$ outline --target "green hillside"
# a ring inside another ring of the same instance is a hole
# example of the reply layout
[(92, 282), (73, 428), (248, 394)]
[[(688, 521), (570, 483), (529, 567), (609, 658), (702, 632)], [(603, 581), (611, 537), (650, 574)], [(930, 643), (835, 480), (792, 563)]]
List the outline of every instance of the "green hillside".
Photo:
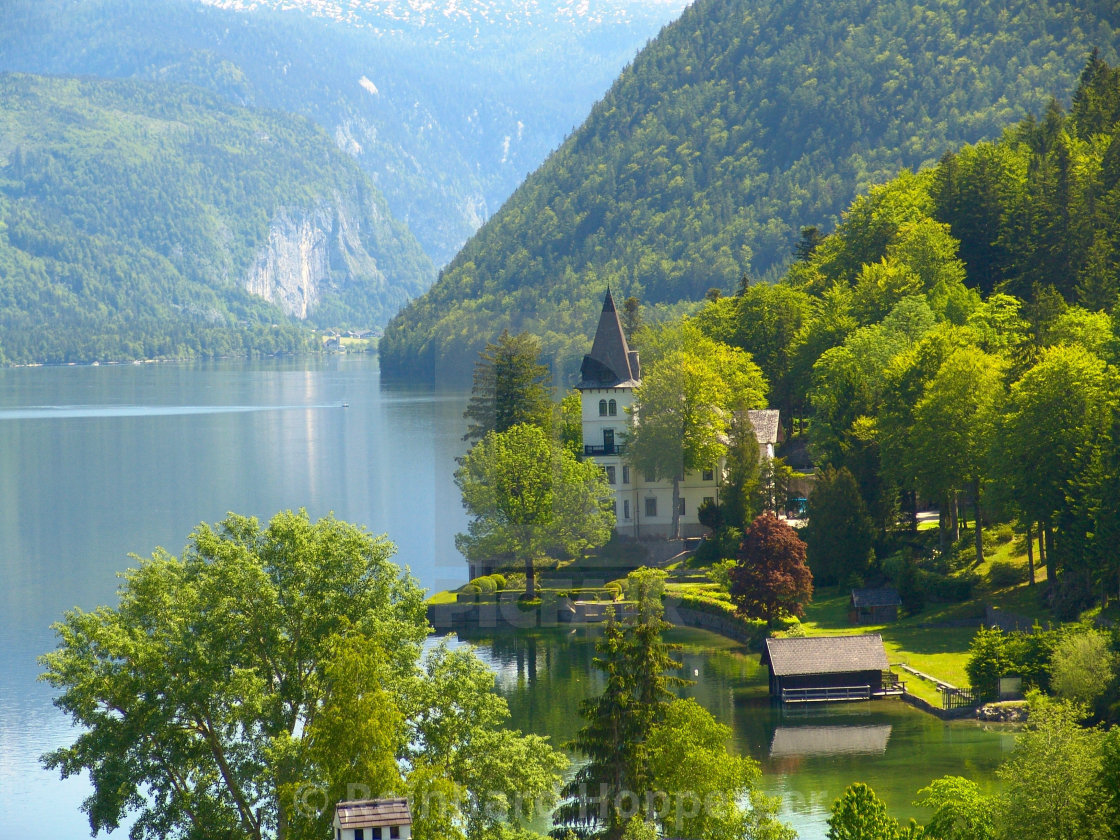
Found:
[[(352, 161), (320, 130), (304, 119), (239, 108), (192, 88), (0, 74), (0, 350), (9, 362), (69, 362), (289, 350), (306, 344), (308, 331), (288, 314), (303, 316), (306, 324), (371, 326), (383, 321), (430, 280), (432, 266), (406, 229), (392, 220), (382, 200)], [(248, 291), (251, 275), (260, 288), (275, 280), (274, 304)], [(275, 278), (290, 269), (287, 287)]]
[(854, 195), (902, 170), (936, 162), (946, 151), (990, 137), (1029, 114), (1043, 114), (1051, 97), (1071, 91), (1093, 45), (1107, 61), (1115, 61), (1120, 13), (1114, 3), (963, 0), (868, 2), (864, 0), (698, 0), (637, 57), (586, 121), (525, 183), (449, 264), (434, 288), (391, 321), (381, 346), (383, 370), (392, 375), (464, 378), (478, 346), (505, 328), (539, 334), (562, 373), (577, 366), (604, 286), (653, 304), (700, 299), (709, 288), (734, 289), (742, 277), (775, 277), (789, 260), (802, 225), (829, 231)]

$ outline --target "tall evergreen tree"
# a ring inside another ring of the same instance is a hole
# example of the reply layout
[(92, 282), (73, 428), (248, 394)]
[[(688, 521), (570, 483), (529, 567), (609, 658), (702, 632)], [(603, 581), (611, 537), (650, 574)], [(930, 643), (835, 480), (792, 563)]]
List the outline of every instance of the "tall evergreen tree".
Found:
[[(665, 672), (682, 667), (671, 655), (677, 647), (663, 642), (662, 631), (670, 625), (664, 621), (661, 600), (664, 572), (642, 569), (630, 575), (630, 594), (638, 606), (633, 617), (620, 622), (610, 618), (596, 647), (599, 654), (593, 662), (607, 677), (602, 694), (582, 702), (580, 713), (587, 722), (569, 746), (589, 759), (562, 790), (566, 800), (555, 813), (555, 822), (577, 829), (581, 834), (614, 840), (621, 837), (636, 805), (630, 798), (636, 796), (640, 803), (651, 789), (652, 779), (647, 742), (648, 733), (662, 721), (674, 696), (671, 689), (688, 682)], [(623, 813), (628, 806), (631, 814)]]
[(476, 442), (484, 438), (489, 431), (504, 432), (521, 422), (547, 429), (551, 427), (552, 416), (550, 400), (549, 368), (540, 362), (540, 344), (536, 337), (524, 332), (512, 335), (505, 329), (497, 341), (487, 344), (476, 363), (470, 400), (463, 416), (470, 423), (463, 440)]

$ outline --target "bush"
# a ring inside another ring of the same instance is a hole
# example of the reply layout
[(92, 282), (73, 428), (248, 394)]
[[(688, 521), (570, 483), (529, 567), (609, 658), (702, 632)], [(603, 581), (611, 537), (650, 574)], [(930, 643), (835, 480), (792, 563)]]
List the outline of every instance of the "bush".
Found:
[(1026, 581), (1028, 577), (1028, 571), (1026, 567), (1007, 560), (998, 560), (992, 562), (989, 574), (989, 579), (992, 586), (996, 588), (1003, 588), (1020, 584)]
[(523, 612), (531, 612), (537, 610), (541, 605), (542, 599), (538, 597), (530, 598), (526, 597), (523, 593), (518, 599), (517, 604), (518, 609)]
[(477, 586), (480, 593), (489, 595), (494, 593), (497, 588), (495, 582), (490, 575), (477, 577), (472, 581), (472, 585)]
[(495, 573), (490, 576), (493, 581), (494, 581), (496, 589), (502, 590), (507, 588), (507, 578), (503, 575), (499, 573)]
[(460, 603), (469, 602), (477, 602), (481, 594), (481, 589), (475, 582), (471, 582), (460, 587), (456, 594), (456, 601)]

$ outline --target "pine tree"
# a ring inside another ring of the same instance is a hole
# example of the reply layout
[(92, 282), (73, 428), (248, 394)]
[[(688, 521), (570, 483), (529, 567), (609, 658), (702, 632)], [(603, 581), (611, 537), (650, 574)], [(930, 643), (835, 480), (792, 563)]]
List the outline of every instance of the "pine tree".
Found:
[(565, 801), (554, 814), (555, 823), (575, 828), (582, 835), (617, 840), (625, 832), (628, 814), (622, 812), (645, 806), (645, 796), (653, 784), (646, 745), (647, 735), (661, 722), (674, 696), (671, 689), (689, 683), (665, 672), (682, 667), (671, 652), (679, 647), (663, 642), (662, 631), (670, 625), (664, 621), (661, 600), (665, 573), (641, 568), (630, 576), (630, 598), (636, 602), (635, 615), (621, 622), (610, 618), (596, 647), (599, 654), (593, 664), (607, 676), (603, 693), (582, 703), (580, 713), (587, 723), (568, 746), (582, 753), (589, 759), (562, 791)]
[(475, 442), (484, 438), (489, 431), (503, 432), (520, 423), (527, 423), (548, 430), (551, 426), (552, 413), (549, 390), (550, 371), (540, 360), (539, 340), (525, 331), (513, 336), (505, 329), (496, 343), (487, 343), (476, 363), (470, 400), (463, 417), (470, 422), (464, 440)]

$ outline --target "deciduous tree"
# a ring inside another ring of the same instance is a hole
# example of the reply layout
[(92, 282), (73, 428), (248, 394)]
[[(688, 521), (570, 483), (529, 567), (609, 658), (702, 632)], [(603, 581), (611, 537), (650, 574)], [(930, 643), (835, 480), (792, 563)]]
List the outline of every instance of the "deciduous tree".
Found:
[(733, 411), (761, 407), (766, 389), (759, 369), (743, 351), (706, 338), (696, 327), (686, 324), (678, 335), (651, 337), (651, 343), (661, 340), (662, 346), (655, 345), (658, 357), (634, 392), (634, 428), (627, 441), (629, 459), (635, 468), (657, 480), (668, 479), (673, 482), (673, 536), (679, 537), (680, 484), (685, 472), (714, 467), (726, 452), (726, 438)]
[(933, 809), (933, 815), (924, 827), (923, 837), (927, 840), (995, 840), (994, 811), (995, 803), (992, 798), (982, 793), (974, 781), (958, 776), (947, 776), (935, 780), (928, 786), (918, 791), (916, 805)]
[(1085, 714), (1085, 709), (1063, 701), (1052, 701), (1037, 692), (1030, 696), (1029, 724), (1017, 737), (1014, 751), (996, 772), (1004, 785), (997, 823), (1001, 838), (1021, 840), (1079, 840), (1095, 836), (1100, 823), (1103, 793), (1097, 784), (1102, 765), (1100, 730), (1084, 728), (1080, 722)]
[(801, 616), (812, 595), (812, 574), (805, 562), (806, 546), (791, 527), (768, 511), (756, 518), (744, 533), (736, 564), (730, 571), (731, 597), (738, 610), (748, 617), (769, 620), (785, 615)]
[(534, 597), (536, 564), (550, 551), (574, 554), (607, 541), (615, 520), (608, 506), (611, 492), (602, 468), (590, 461), (577, 461), (570, 451), (553, 441), (545, 430), (522, 422), (503, 432), (490, 432), (465, 455), (455, 477), (466, 509), (472, 516), (467, 533), (455, 535), (456, 546), (472, 561), (493, 562), (496, 558), (509, 557), (525, 566), (527, 596)]
[(490, 791), (507, 798), (517, 790), (546, 800), (557, 789), (565, 760), (543, 740), (500, 728), (509, 714), (504, 701), (493, 692), (493, 674), (467, 649), (451, 652), (438, 649), (421, 666), (421, 645), (428, 631), (421, 590), (390, 561), (391, 543), (331, 517), (314, 522), (302, 511), (277, 514), (263, 530), (254, 519), (232, 515), (217, 526), (199, 525), (180, 558), (161, 550), (125, 574), (117, 607), (70, 611), (57, 626), (59, 648), (43, 656), (44, 679), (62, 691), (55, 703), (83, 729), (72, 744), (44, 756), (44, 763), (67, 776), (87, 770), (94, 790), (84, 804), (93, 832), (113, 829), (132, 814), (132, 838), (319, 838), (329, 829), (329, 806), (356, 784), (372, 793), (445, 794), (446, 809), (418, 811), (417, 840), (480, 839), (485, 832), (516, 823), (516, 816), (491, 807)]
[(834, 802), (828, 822), (829, 828), (827, 840), (912, 840), (918, 840), (921, 836), (919, 828), (912, 822), (908, 828), (904, 828), (887, 813), (886, 807), (870, 787), (863, 783), (857, 782), (849, 786), (841, 797)]

